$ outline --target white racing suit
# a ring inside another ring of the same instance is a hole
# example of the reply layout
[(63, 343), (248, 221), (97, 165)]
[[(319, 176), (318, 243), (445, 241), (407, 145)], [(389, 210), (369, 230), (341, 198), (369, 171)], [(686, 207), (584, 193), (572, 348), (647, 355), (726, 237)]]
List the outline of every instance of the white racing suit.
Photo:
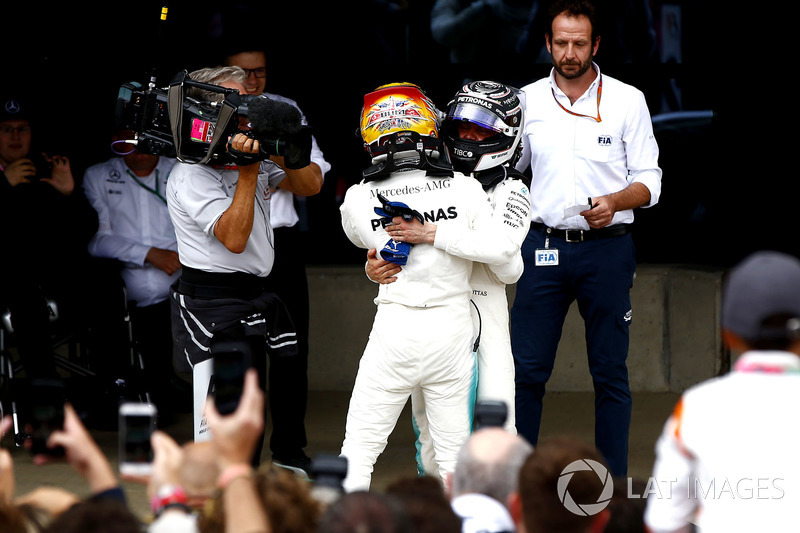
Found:
[[(380, 206), (378, 192), (393, 202), (402, 202), (437, 224), (437, 246), (419, 244), (411, 247), (408, 261), (395, 283), (378, 286), (377, 311), (368, 342), (361, 359), (349, 407), (341, 455), (348, 459), (348, 473), (343, 483), (346, 491), (368, 490), (374, 465), (382, 451), (412, 390), (419, 387), (424, 398), (434, 453), (442, 479), (454, 469), (457, 452), (470, 433), (469, 397), (474, 394), (476, 361), (472, 351), (473, 329), (469, 303), (472, 262), (446, 252), (448, 239), (470, 229), (492, 225), (492, 209), (478, 181), (458, 173), (451, 177), (432, 177), (420, 169), (393, 172), (385, 179), (357, 184), (348, 189), (341, 210), (343, 229), (350, 240), (359, 247), (381, 249), (390, 240), (380, 216), (373, 209)], [(518, 248), (513, 241), (500, 234), (495, 239), (493, 262), (498, 264), (510, 262)]]
[[(486, 256), (490, 243), (481, 244), (484, 248), (476, 248), (476, 243), (483, 243), (474, 234), (482, 229), (464, 232), (461, 237), (450, 242), (448, 249), (451, 254), (475, 260), (470, 281), (473, 306), (472, 312), (475, 334), (478, 338), (478, 371), (477, 400), (499, 400), (504, 402), (509, 410), (504, 426), (507, 431), (516, 434), (515, 419), (515, 369), (509, 331), (509, 315), (506, 285), (515, 283), (523, 272), (523, 263), (520, 249), (514, 256), (512, 260), (504, 264), (489, 264), (481, 262)], [(509, 176), (486, 192), (492, 204), (494, 225), (488, 235), (504, 234), (520, 248), (530, 227), (530, 189), (512, 170)], [(418, 388), (411, 396), (413, 420), (418, 439), (417, 446), (418, 469), (421, 474), (437, 472), (423, 396)], [(473, 409), (476, 401), (473, 397), (468, 408)]]

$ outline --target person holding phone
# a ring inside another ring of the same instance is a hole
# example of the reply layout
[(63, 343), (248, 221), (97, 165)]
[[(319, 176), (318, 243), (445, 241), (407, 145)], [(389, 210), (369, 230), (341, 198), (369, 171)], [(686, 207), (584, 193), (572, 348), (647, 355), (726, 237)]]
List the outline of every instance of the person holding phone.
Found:
[(151, 437), (156, 428), (157, 414), (157, 407), (151, 403), (143, 403), (124, 402), (119, 408), (118, 438), (119, 442), (119, 470), (122, 475), (139, 476), (150, 475), (152, 471), (153, 450), (151, 443)]
[[(51, 409), (60, 411), (56, 417), (64, 423), (59, 427), (51, 429), (41, 448), (34, 449), (32, 440), (26, 440), (25, 445), (33, 454), (33, 463), (41, 466), (57, 462), (65, 461), (86, 481), (93, 499), (107, 499), (123, 504), (127, 503), (126, 495), (108, 459), (81, 420), (72, 404), (64, 401), (63, 395), (57, 403), (54, 395)], [(54, 450), (62, 450), (55, 454)]]
[[(219, 413), (213, 400), (208, 401), (206, 408), (211, 439), (202, 443), (210, 448), (204, 457), (213, 457), (212, 463), (203, 465), (216, 475), (214, 482), (216, 488), (215, 503), (223, 505), (224, 531), (241, 531), (264, 532), (270, 531), (269, 520), (256, 485), (255, 472), (251, 460), (263, 439), (265, 397), (260, 387), (258, 373), (255, 369), (251, 368), (245, 372), (239, 404), (233, 412), (226, 414)], [(191, 502), (183, 484), (188, 480), (182, 475), (187, 464), (187, 451), (176, 443), (170, 436), (158, 430), (151, 437), (154, 454), (153, 475), (147, 479), (147, 493), (151, 499), (156, 516), (147, 531), (151, 533), (197, 532), (198, 520), (209, 519), (200, 516), (189, 504)]]
[(110, 312), (110, 291), (106, 290), (104, 273), (88, 254), (87, 244), (98, 228), (97, 215), (76, 184), (70, 158), (62, 155), (48, 155), (41, 151), (47, 125), (43, 123), (38, 111), (23, 97), (11, 94), (0, 97), (0, 228), (0, 308), (0, 312), (10, 311), (14, 340), (27, 378), (58, 378), (49, 332), (52, 312), (46, 299), (55, 300), (61, 322), (70, 324), (71, 333), (93, 331), (84, 337), (94, 364), (105, 369), (104, 360), (117, 360), (124, 352), (122, 343), (115, 342), (115, 333), (125, 333), (121, 319), (113, 327)]

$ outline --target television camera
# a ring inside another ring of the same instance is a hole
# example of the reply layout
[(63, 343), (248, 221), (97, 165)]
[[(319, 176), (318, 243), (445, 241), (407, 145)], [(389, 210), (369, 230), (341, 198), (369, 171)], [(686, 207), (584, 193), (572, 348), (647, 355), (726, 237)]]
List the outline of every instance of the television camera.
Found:
[[(260, 95), (240, 95), (237, 90), (194, 81), (185, 70), (176, 75), (167, 88), (157, 88), (152, 78), (146, 90), (139, 82), (127, 82), (119, 88), (116, 105), (116, 120), (118, 130), (132, 130), (134, 138), (124, 142), (134, 144), (139, 152), (176, 158), (183, 162), (193, 164), (245, 164), (268, 159), (271, 155), (282, 156), (288, 169), (301, 169), (310, 163), (311, 141), (311, 128), (303, 124), (299, 110), (292, 105)], [(234, 133), (243, 133), (259, 141), (260, 149), (258, 155), (238, 154), (226, 147)], [(206, 101), (198, 96), (203, 91), (219, 94), (219, 101)], [(241, 118), (245, 118), (250, 128), (240, 128)], [(195, 92), (193, 98), (191, 88), (200, 89)]]

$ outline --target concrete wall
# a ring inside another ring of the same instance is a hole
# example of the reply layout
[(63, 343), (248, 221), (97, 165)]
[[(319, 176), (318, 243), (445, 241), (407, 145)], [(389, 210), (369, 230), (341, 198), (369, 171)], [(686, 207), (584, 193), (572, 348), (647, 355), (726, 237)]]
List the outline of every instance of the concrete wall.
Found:
[[(639, 265), (632, 291), (633, 320), (631, 324), (631, 341), (628, 362), (632, 390), (636, 392), (680, 392), (690, 385), (717, 375), (727, 368), (727, 357), (720, 343), (719, 324), (720, 295), (722, 271), (663, 265)], [(366, 278), (362, 267), (335, 267), (308, 267), (311, 314), (309, 380), (311, 390), (351, 390), (360, 356), (367, 341), (375, 311), (373, 300), (378, 288)], [(553, 375), (548, 385), (548, 391), (592, 391), (592, 386), (586, 359), (583, 322), (574, 304), (567, 317)], [(513, 303), (514, 285), (508, 288), (509, 300)]]

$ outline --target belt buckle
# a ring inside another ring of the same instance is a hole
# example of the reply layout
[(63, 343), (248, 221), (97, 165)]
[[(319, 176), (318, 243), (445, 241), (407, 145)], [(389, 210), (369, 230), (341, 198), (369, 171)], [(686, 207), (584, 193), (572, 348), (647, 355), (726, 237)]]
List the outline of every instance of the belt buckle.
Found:
[[(571, 243), (576, 243), (583, 242), (584, 238), (584, 230), (580, 229), (565, 229), (565, 238), (566, 242)], [(577, 236), (570, 236), (575, 235)]]

